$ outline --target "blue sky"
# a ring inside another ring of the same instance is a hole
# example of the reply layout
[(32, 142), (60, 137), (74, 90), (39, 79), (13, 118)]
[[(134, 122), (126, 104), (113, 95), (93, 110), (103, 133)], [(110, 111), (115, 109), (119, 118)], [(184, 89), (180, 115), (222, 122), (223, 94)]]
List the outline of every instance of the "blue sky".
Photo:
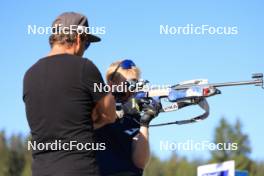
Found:
[[(264, 4), (259, 0), (247, 1), (229, 0), (217, 1), (176, 1), (172, 0), (142, 1), (137, 0), (131, 1), (116, 0), (112, 1), (88, 1), (84, 0), (68, 1), (17, 1), (12, 0), (3, 2), (0, 14), (2, 24), (0, 29), (2, 42), (1, 46), (0, 93), (0, 129), (5, 129), (7, 134), (18, 133), (28, 134), (29, 130), (27, 123), (22, 100), (22, 82), (25, 71), (34, 63), (49, 52), (48, 35), (27, 35), (27, 25), (49, 26), (57, 15), (65, 11), (75, 11), (88, 15), (90, 26), (106, 26), (106, 34), (101, 36), (102, 42), (90, 46), (84, 56), (89, 58), (96, 64), (103, 74), (112, 61), (123, 58), (133, 59), (142, 70), (144, 78), (155, 84), (174, 84), (180, 81), (197, 78), (208, 78), (210, 82), (220, 82), (250, 79), (251, 73), (258, 72), (264, 72), (263, 52), (264, 40), (263, 30), (264, 26), (263, 21), (264, 12), (262, 8)], [(170, 152), (160, 152), (159, 147), (160, 140), (174, 142), (184, 142), (189, 139), (196, 141), (212, 140), (214, 128), (218, 125), (220, 117), (225, 116), (232, 124), (239, 117), (243, 124), (243, 131), (249, 135), (253, 151), (250, 157), (260, 160), (264, 159), (263, 147), (264, 143), (262, 137), (264, 120), (263, 116), (264, 112), (263, 105), (264, 91), (257, 87), (251, 86), (222, 89), (223, 94), (209, 99), (211, 107), (211, 115), (208, 119), (200, 123), (182, 126), (170, 126), (150, 129), (152, 150), (162, 158), (169, 156)], [(184, 26), (188, 24), (219, 26), (238, 26), (238, 35), (160, 35), (159, 27), (166, 24), (172, 26)], [(180, 112), (161, 114), (155, 121), (155, 123), (170, 120), (175, 120), (197, 114), (201, 111), (194, 107)], [(208, 158), (208, 152), (186, 152), (182, 151), (178, 154), (193, 158)]]

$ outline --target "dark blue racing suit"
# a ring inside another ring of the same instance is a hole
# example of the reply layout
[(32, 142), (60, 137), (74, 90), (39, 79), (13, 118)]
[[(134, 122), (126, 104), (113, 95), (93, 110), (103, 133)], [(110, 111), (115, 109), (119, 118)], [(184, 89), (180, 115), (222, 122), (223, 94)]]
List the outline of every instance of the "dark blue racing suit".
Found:
[(107, 125), (99, 129), (95, 130), (96, 142), (105, 143), (105, 150), (101, 150), (97, 151), (97, 160), (101, 174), (104, 176), (134, 176), (142, 176), (143, 172), (143, 169), (137, 168), (134, 164), (132, 158), (132, 147), (133, 137), (137, 135), (139, 131), (140, 125), (133, 118), (139, 119), (141, 117), (124, 117), (120, 119), (117, 119), (115, 123)]

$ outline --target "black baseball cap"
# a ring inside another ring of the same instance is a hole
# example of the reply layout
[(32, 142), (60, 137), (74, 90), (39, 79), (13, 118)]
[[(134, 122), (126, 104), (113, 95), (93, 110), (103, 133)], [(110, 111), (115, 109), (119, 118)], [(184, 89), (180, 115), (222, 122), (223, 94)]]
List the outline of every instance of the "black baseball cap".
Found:
[(73, 12), (64, 12), (56, 18), (52, 24), (53, 29), (54, 28), (57, 28), (58, 26), (63, 27), (70, 28), (73, 26), (77, 27), (74, 29), (76, 30), (81, 29), (86, 30), (85, 35), (87, 36), (87, 40), (90, 42), (98, 42), (102, 40), (98, 37), (89, 33), (89, 26), (87, 17), (81, 14)]

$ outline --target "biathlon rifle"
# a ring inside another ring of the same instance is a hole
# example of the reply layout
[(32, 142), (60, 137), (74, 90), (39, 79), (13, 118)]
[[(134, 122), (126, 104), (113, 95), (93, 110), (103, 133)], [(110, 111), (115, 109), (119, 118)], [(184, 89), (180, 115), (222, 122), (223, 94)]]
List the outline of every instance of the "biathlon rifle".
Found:
[(165, 112), (176, 111), (182, 108), (192, 105), (199, 105), (205, 112), (198, 116), (184, 120), (180, 120), (171, 122), (156, 124), (149, 126), (161, 126), (175, 124), (180, 125), (192, 123), (200, 121), (206, 119), (209, 115), (209, 106), (206, 98), (216, 95), (221, 94), (219, 88), (231, 86), (252, 85), (261, 86), (264, 90), (263, 79), (263, 73), (256, 73), (252, 75), (252, 79), (247, 81), (228, 82), (220, 83), (215, 83), (211, 84), (205, 79), (199, 79), (181, 82), (181, 83), (161, 89), (152, 89), (146, 90), (145, 88), (148, 83), (149, 82), (145, 80), (141, 80), (133, 83), (129, 83), (131, 87), (137, 88), (137, 92), (134, 99), (141, 100), (150, 100), (148, 101), (156, 100), (160, 101), (163, 100), (169, 102), (169, 105), (165, 106), (164, 104), (161, 104), (160, 112)]

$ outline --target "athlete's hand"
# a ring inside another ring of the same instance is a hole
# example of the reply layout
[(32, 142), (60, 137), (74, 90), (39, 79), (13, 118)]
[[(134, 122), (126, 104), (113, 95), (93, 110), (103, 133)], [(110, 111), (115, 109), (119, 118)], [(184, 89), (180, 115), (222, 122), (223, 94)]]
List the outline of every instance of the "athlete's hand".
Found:
[(151, 121), (157, 116), (158, 116), (159, 113), (161, 108), (161, 104), (160, 102), (153, 99), (152, 98), (149, 102), (142, 104), (142, 108), (143, 114), (141, 117), (140, 122), (141, 126), (143, 126), (148, 127)]
[(141, 111), (141, 108), (139, 104), (137, 99), (133, 98), (130, 98), (127, 102), (122, 105), (123, 113), (124, 111), (124, 116), (128, 115), (129, 116), (139, 115)]

